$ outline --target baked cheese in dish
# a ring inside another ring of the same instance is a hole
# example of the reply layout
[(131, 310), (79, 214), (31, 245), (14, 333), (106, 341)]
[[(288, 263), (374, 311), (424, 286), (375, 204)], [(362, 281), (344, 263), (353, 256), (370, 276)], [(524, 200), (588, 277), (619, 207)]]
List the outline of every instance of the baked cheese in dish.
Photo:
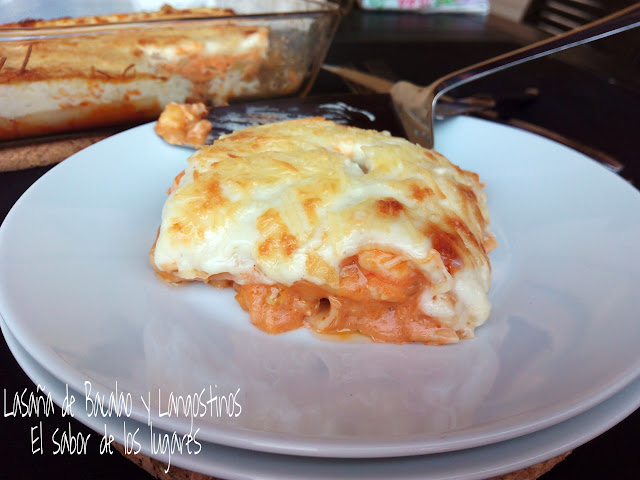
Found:
[(234, 14), (233, 10), (229, 9), (204, 7), (196, 7), (181, 9), (175, 8), (165, 3), (158, 11), (144, 12), (117, 13), (100, 15), (91, 15), (79, 17), (63, 17), (49, 20), (37, 19), (27, 19), (16, 22), (2, 24), (1, 27), (8, 28), (22, 28), (26, 27), (33, 28), (49, 27), (89, 25), (130, 22), (139, 22), (162, 19), (162, 20), (188, 18), (199, 18), (213, 16), (230, 16)]
[(162, 211), (162, 222), (149, 260), (162, 278), (172, 282), (203, 281), (219, 287), (234, 286), (237, 300), (256, 326), (269, 333), (279, 333), (305, 326), (323, 333), (358, 332), (380, 342), (446, 344), (474, 336), (474, 329), (489, 317), (490, 263), (487, 254), (496, 244), (490, 229), (486, 198), (477, 174), (458, 168), (440, 154), (382, 132), (340, 125), (320, 118), (308, 118), (247, 128), (222, 137), (192, 154), (185, 170), (177, 176)]
[[(288, 93), (299, 87), (303, 77), (293, 72), (283, 72), (276, 88), (263, 78), (270, 69), (277, 69), (279, 52), (271, 45), (268, 26), (244, 24), (231, 20), (232, 11), (213, 8), (199, 8), (179, 10), (166, 6), (161, 11), (33, 21), (1, 25), (0, 32), (8, 28), (34, 28), (33, 36), (44, 28), (49, 37), (36, 40), (0, 41), (0, 140), (4, 140), (130, 122), (139, 122), (154, 119), (169, 102), (205, 102), (211, 105), (222, 105), (235, 98), (268, 96)], [(131, 21), (194, 19), (192, 23), (162, 25), (152, 28)], [(68, 27), (87, 28), (78, 34)], [(224, 17), (204, 22), (203, 17)]]

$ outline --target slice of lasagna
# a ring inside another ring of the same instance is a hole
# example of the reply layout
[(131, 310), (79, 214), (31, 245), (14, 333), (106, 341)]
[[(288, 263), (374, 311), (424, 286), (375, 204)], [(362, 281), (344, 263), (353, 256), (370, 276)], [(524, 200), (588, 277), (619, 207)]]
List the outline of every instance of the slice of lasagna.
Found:
[(190, 156), (187, 169), (176, 177), (162, 212), (162, 223), (149, 259), (159, 275), (170, 282), (201, 281), (220, 287), (233, 286), (237, 292), (236, 298), (256, 326), (269, 333), (279, 333), (305, 326), (323, 333), (358, 332), (380, 342), (446, 344), (474, 336), (474, 328), (484, 322), (489, 314), (490, 263), (486, 253), (495, 246), (482, 186), (477, 174), (460, 169), (441, 155), (384, 132), (346, 127), (318, 117), (247, 128), (223, 137)]
[[(179, 10), (166, 6), (156, 12), (121, 14), (49, 20), (32, 20), (11, 24), (0, 25), (0, 32), (8, 28), (30, 28), (35, 36), (43, 29), (62, 27), (57, 30), (46, 30), (38, 40), (0, 41), (0, 140), (5, 140), (122, 123), (138, 122), (154, 119), (171, 100), (179, 103), (202, 101), (212, 105), (226, 104), (232, 98), (268, 94), (259, 73), (269, 59), (269, 28), (232, 22), (233, 11), (213, 8), (199, 8)], [(222, 16), (230, 19), (154, 25), (130, 23), (158, 20), (197, 19)], [(292, 78), (290, 85), (282, 85), (283, 94), (298, 87), (300, 79)], [(124, 24), (119, 26), (106, 28), (109, 24)]]

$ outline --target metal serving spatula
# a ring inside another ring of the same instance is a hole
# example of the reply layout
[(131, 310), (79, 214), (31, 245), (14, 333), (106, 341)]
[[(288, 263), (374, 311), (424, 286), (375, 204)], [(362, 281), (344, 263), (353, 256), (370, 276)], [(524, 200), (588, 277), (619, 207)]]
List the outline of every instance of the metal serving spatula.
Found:
[[(386, 94), (344, 94), (340, 93), (300, 98), (273, 99), (212, 108), (204, 118), (212, 124), (212, 129), (205, 143), (210, 144), (221, 135), (226, 134), (245, 127), (305, 117), (319, 116), (340, 123), (367, 129), (388, 130), (392, 135), (405, 136), (405, 132), (398, 118), (390, 97)], [(536, 99), (538, 91), (528, 90), (520, 94), (496, 95), (478, 95), (457, 99), (441, 99), (437, 106), (436, 117), (442, 119), (458, 115), (480, 112), (487, 110), (507, 110), (511, 111)], [(378, 79), (383, 82), (392, 83), (382, 79)]]

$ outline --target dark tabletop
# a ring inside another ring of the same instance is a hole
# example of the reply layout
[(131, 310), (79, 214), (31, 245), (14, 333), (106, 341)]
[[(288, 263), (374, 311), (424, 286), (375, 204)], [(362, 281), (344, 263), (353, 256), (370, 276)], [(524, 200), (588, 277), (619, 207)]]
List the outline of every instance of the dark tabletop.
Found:
[[(546, 128), (611, 155), (625, 165), (622, 175), (630, 181), (640, 182), (640, 161), (635, 142), (640, 132), (640, 93), (637, 83), (627, 79), (640, 78), (637, 64), (616, 64), (610, 55), (602, 55), (596, 45), (580, 47), (570, 52), (531, 62), (464, 86), (452, 94), (463, 95), (477, 93), (520, 92), (529, 87), (539, 88), (540, 95), (537, 101), (515, 113), (515, 117)], [(390, 77), (425, 84), (441, 75), (477, 61), (508, 51), (542, 37), (535, 30), (496, 18), (465, 15), (441, 15), (431, 16), (397, 13), (364, 13), (355, 9), (341, 25), (327, 59), (327, 63), (346, 64), (384, 74)], [(28, 432), (34, 421), (3, 416), (1, 422), (3, 463), (0, 473), (1, 478), (43, 478), (58, 477), (107, 479), (120, 478), (152, 478), (118, 454), (102, 457), (97, 451), (75, 457), (31, 454)], [(542, 478), (546, 480), (573, 479), (636, 479), (640, 470), (640, 457), (637, 452), (640, 435), (640, 410), (610, 430), (577, 449), (565, 460)], [(49, 168), (44, 167), (20, 172), (0, 173), (0, 220), (4, 217), (21, 194)], [(10, 396), (25, 389), (33, 392), (34, 386), (16, 362), (3, 341), (0, 345), (0, 387)], [(310, 95), (349, 91), (343, 81), (329, 73), (321, 72)], [(49, 430), (68, 427), (68, 420), (56, 415), (45, 420)], [(88, 434), (89, 430), (73, 420), (73, 429)]]

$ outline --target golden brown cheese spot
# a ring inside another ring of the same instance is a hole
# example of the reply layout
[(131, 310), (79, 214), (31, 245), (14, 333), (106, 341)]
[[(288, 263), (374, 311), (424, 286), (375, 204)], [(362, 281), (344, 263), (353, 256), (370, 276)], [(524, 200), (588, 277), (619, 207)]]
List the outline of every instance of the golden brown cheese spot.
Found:
[(477, 198), (475, 193), (471, 188), (466, 185), (462, 184), (458, 184), (457, 188), (461, 193), (463, 195), (471, 202), (475, 203), (477, 202)]
[(224, 205), (227, 201), (223, 194), (221, 186), (217, 175), (201, 175), (196, 171), (194, 171), (194, 181), (183, 189), (179, 191), (180, 194), (190, 198), (189, 205), (189, 210), (192, 216), (196, 218), (206, 218), (215, 210)]
[(322, 201), (318, 198), (310, 198), (303, 200), (302, 205), (304, 211), (310, 223), (314, 224), (317, 223), (318, 218), (317, 211), (317, 207)]
[(171, 227), (171, 232), (187, 235), (194, 239), (202, 239), (206, 230), (225, 214), (223, 207), (230, 202), (224, 195), (217, 175), (209, 173), (205, 174), (199, 173), (196, 169), (193, 173), (193, 182), (175, 190), (174, 195), (178, 202), (183, 204), (182, 213)]
[(297, 240), (295, 236), (291, 234), (283, 234), (281, 240), (281, 244), (283, 247), (284, 251), (287, 256), (291, 256), (297, 248)]
[(265, 239), (258, 244), (258, 252), (260, 256), (267, 257), (274, 257), (279, 256), (290, 257), (298, 248), (297, 238), (292, 234), (285, 223), (284, 223), (280, 214), (276, 209), (271, 208), (257, 218), (256, 227), (263, 237)]
[(432, 196), (434, 193), (432, 189), (428, 187), (421, 187), (416, 184), (411, 184), (411, 197), (418, 201), (422, 201), (426, 198)]
[(274, 243), (272, 239), (268, 238), (266, 240), (259, 244), (258, 249), (260, 256), (269, 256), (271, 252), (273, 244)]
[(399, 216), (401, 212), (405, 211), (405, 206), (397, 200), (393, 198), (384, 198), (376, 201), (376, 206), (379, 212), (383, 215), (388, 216), (395, 217)]
[(189, 241), (193, 238), (201, 238), (197, 228), (195, 227), (193, 223), (187, 220), (183, 221), (178, 220), (171, 224), (169, 228), (169, 232), (175, 240), (185, 242)]
[[(206, 192), (208, 197), (211, 199), (219, 200), (223, 198), (222, 196), (222, 192), (220, 184), (217, 178), (213, 178), (203, 183), (204, 183), (204, 189)], [(197, 170), (194, 174), (194, 181), (195, 179), (195, 174), (197, 174)], [(220, 203), (216, 201), (215, 203)]]

